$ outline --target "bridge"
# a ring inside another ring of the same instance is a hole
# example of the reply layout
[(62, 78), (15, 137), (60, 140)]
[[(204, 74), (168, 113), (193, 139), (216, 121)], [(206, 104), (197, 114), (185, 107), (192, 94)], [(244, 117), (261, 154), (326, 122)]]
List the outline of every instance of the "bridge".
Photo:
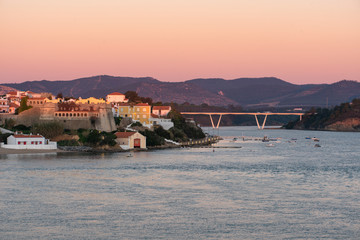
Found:
[[(255, 118), (257, 125), (258, 129), (264, 129), (268, 114), (269, 115), (293, 115), (300, 116), (300, 121), (302, 118), (302, 116), (306, 113), (276, 113), (268, 112), (262, 113), (256, 112), (258, 113), (250, 112), (181, 112), (182, 115), (209, 115), (211, 122), (213, 128), (219, 128), (220, 122), (223, 114), (224, 115), (251, 115), (255, 116)], [(264, 120), (261, 126), (259, 123), (259, 121), (257, 116), (260, 116), (258, 115), (265, 116)], [(219, 115), (219, 118), (217, 123), (215, 127), (215, 125), (212, 116), (215, 115)]]

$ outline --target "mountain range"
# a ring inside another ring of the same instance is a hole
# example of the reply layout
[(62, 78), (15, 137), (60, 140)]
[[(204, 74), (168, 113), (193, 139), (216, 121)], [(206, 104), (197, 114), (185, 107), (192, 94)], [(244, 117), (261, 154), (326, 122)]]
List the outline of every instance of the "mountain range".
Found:
[(312, 84), (298, 85), (290, 83), (274, 77), (254, 78), (241, 78), (230, 80), (226, 80), (218, 78), (202, 79), (195, 79), (182, 82), (163, 82), (150, 77), (137, 78), (127, 77), (119, 77), (104, 75), (99, 76), (88, 77), (67, 81), (28, 81), (21, 83), (12, 83), (0, 85), (0, 90), (8, 89), (29, 90), (35, 92), (49, 92), (55, 95), (61, 93), (65, 96), (69, 96), (86, 98), (91, 96), (96, 97), (105, 97), (108, 93), (115, 92), (119, 92), (124, 93), (129, 90), (137, 92), (139, 96), (150, 97), (155, 101), (183, 103), (187, 102), (195, 104), (200, 104), (204, 103), (217, 106), (238, 105), (255, 108), (265, 106), (282, 107), (332, 106), (344, 102), (348, 102), (355, 98), (360, 98), (360, 83), (356, 81), (344, 80), (331, 84)]

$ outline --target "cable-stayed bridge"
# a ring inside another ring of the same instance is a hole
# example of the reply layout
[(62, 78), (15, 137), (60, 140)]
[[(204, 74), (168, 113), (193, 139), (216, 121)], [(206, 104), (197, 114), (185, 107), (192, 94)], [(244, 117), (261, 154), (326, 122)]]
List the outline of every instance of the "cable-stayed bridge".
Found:
[[(182, 115), (209, 115), (211, 122), (213, 128), (219, 128), (220, 123), (223, 115), (253, 115), (255, 118), (257, 125), (258, 129), (264, 129), (267, 118), (267, 116), (272, 115), (295, 115), (300, 117), (300, 121), (305, 113), (277, 113), (267, 112), (263, 113), (257, 112), (181, 112)], [(212, 116), (215, 115), (219, 115), (219, 118), (217, 124), (214, 124), (214, 122)], [(263, 123), (260, 125), (258, 118), (259, 114), (261, 116), (265, 116)]]

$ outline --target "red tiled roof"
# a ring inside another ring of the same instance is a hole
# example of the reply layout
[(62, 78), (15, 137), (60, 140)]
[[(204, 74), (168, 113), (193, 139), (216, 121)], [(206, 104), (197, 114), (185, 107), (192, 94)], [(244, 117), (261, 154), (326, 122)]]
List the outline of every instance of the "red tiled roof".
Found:
[(14, 103), (10, 103), (9, 106), (10, 107), (18, 108), (20, 106)]
[(118, 92), (114, 92), (107, 95), (125, 95)]
[(7, 94), (13, 95), (17, 95), (17, 92), (11, 91), (13, 92), (8, 92)]
[(117, 138), (129, 138), (127, 137), (131, 136), (137, 132), (116, 132), (115, 134)]
[(134, 106), (149, 106), (149, 104), (147, 103), (139, 103)]
[(43, 136), (39, 135), (30, 135), (18, 134), (14, 134), (16, 135), (12, 135), (16, 138), (43, 138)]
[(172, 108), (169, 106), (153, 106), (153, 110), (169, 110)]
[(159, 116), (155, 114), (151, 114), (151, 117), (156, 118), (161, 118)]

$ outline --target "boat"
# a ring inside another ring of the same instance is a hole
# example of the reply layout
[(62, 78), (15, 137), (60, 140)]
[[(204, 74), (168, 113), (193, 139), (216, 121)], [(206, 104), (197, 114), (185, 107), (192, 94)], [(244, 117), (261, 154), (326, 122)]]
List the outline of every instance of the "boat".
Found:
[(314, 147), (321, 147), (320, 144), (315, 144)]
[(126, 156), (128, 157), (133, 157), (133, 155), (131, 153)]
[(270, 144), (266, 144), (266, 147), (274, 147), (275, 145), (271, 143)]

